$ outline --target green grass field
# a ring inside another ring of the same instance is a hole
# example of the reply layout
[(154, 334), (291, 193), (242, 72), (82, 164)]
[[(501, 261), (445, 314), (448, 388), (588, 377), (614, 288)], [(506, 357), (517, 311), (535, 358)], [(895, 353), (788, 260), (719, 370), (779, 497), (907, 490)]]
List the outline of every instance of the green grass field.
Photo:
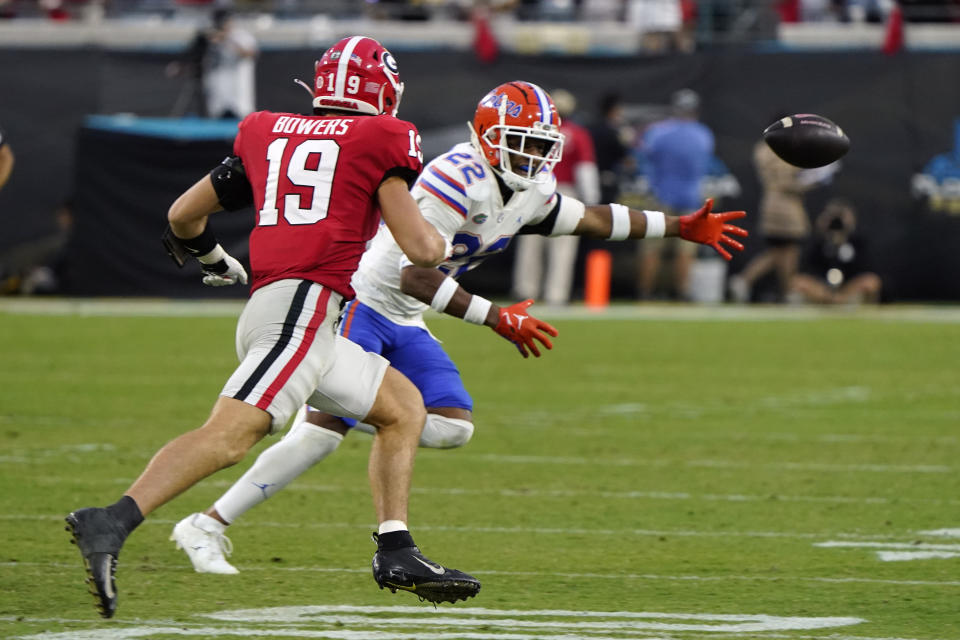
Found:
[(218, 473), (153, 514), (129, 540), (120, 559), (118, 617), (101, 621), (85, 589), (79, 556), (62, 526), (70, 509), (115, 501), (163, 443), (202, 422), (234, 364), (235, 310), (192, 316), (203, 304), (178, 306), (182, 313), (153, 317), (147, 307), (112, 315), (95, 305), (26, 308), (0, 305), (0, 484), (1, 490), (0, 637), (33, 639), (228, 638), (449, 639), (781, 639), (960, 640), (960, 311), (939, 309), (822, 314), (801, 309), (618, 308), (603, 316), (580, 313), (545, 315), (561, 331), (554, 352), (526, 361), (491, 331), (451, 319), (435, 318), (430, 325), (457, 362), (476, 402), (474, 440), (459, 451), (420, 450), (414, 481), (411, 528), (427, 556), (477, 575), (484, 587), (475, 600), (435, 608), (409, 595), (378, 590), (370, 575), (374, 519), (365, 476), (369, 437), (353, 433), (336, 454), (230, 528), (239, 576), (198, 575), (167, 539), (174, 522), (209, 505), (254, 459)]

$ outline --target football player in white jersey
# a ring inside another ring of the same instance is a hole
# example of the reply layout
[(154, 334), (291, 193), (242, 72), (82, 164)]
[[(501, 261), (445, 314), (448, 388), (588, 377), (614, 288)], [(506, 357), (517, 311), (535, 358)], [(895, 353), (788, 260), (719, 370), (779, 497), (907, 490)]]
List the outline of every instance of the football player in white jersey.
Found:
[[(436, 268), (422, 268), (409, 263), (385, 226), (380, 227), (351, 282), (358, 296), (345, 307), (338, 331), (367, 350), (383, 355), (421, 390), (428, 415), (419, 443), (423, 447), (450, 448), (466, 445), (473, 433), (472, 401), (452, 360), (426, 328), (422, 313), (429, 308), (490, 328), (514, 344), (523, 356), (540, 356), (540, 346), (550, 349), (557, 330), (527, 313), (530, 299), (503, 308), (460, 287), (455, 278), (478, 265), (488, 256), (504, 251), (516, 234), (532, 233), (550, 236), (570, 234), (620, 240), (632, 238), (675, 236), (713, 247), (724, 258), (731, 259), (726, 247), (742, 251), (743, 245), (731, 236), (747, 236), (747, 231), (728, 222), (745, 216), (745, 211), (711, 213), (712, 201), (687, 216), (666, 216), (662, 212), (633, 210), (621, 204), (588, 205), (558, 193), (552, 168), (562, 155), (563, 140), (556, 108), (547, 93), (531, 82), (515, 81), (498, 86), (483, 97), (470, 124), (471, 142), (459, 144), (429, 163), (411, 190), (424, 216), (454, 245), (453, 256)], [(350, 427), (372, 432), (368, 425), (304, 408), (285, 437), (261, 454), (252, 467), (205, 513), (192, 514), (177, 524), (171, 537), (188, 555), (198, 572), (237, 573), (224, 556), (232, 549), (224, 532), (231, 522), (334, 451)]]

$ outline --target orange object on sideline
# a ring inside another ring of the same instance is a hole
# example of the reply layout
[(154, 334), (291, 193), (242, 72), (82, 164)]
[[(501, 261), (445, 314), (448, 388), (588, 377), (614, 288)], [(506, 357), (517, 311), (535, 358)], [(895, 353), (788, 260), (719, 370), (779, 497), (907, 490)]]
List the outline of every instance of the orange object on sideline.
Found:
[(610, 251), (598, 249), (589, 251), (586, 257), (585, 270), (585, 306), (592, 308), (604, 308), (609, 304), (612, 263), (612, 255)]

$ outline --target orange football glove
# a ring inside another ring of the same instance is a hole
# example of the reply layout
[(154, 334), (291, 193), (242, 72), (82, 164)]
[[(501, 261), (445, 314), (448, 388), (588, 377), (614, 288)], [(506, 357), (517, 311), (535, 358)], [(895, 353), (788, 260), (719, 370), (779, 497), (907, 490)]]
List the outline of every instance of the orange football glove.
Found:
[(548, 336), (557, 337), (559, 332), (549, 324), (535, 318), (527, 313), (527, 308), (534, 302), (531, 298), (504, 308), (499, 308), (499, 321), (493, 330), (514, 344), (524, 358), (529, 357), (527, 349), (537, 358), (541, 355), (535, 340), (539, 342), (548, 349), (552, 349), (552, 343)]
[(684, 239), (713, 247), (726, 260), (731, 260), (731, 255), (721, 244), (725, 244), (739, 251), (744, 250), (742, 244), (726, 234), (731, 234), (743, 237), (748, 236), (748, 231), (738, 226), (725, 223), (729, 221), (745, 217), (747, 213), (740, 211), (710, 213), (714, 199), (707, 199), (703, 207), (691, 214), (679, 217), (680, 237)]

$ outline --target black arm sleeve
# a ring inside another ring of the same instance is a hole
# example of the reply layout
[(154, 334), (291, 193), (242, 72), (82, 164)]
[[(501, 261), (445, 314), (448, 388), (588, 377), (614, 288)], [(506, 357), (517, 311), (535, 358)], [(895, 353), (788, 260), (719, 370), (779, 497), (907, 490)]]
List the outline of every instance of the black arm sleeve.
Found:
[(538, 235), (549, 236), (553, 231), (559, 212), (563, 195), (557, 194), (558, 197), (557, 202), (551, 212), (539, 223), (532, 225), (527, 225), (520, 228), (517, 233), (519, 235)]
[(246, 208), (253, 204), (252, 188), (247, 178), (241, 159), (236, 156), (231, 156), (224, 159), (220, 165), (213, 169), (210, 173), (211, 180), (221, 206), (228, 211), (233, 211)]
[(405, 167), (395, 167), (385, 172), (381, 184), (389, 178), (395, 176), (402, 178), (411, 189), (418, 176), (418, 174), (412, 169)]

